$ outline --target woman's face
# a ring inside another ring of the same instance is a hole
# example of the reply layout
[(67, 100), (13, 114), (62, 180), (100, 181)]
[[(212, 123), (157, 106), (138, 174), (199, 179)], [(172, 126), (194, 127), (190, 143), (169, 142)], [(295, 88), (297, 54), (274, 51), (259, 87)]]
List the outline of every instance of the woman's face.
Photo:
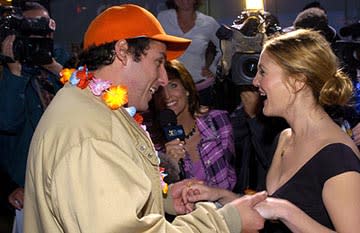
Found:
[(194, 10), (194, 6), (196, 2), (196, 0), (175, 0), (175, 3), (178, 8), (178, 9), (183, 10)]
[(189, 93), (184, 87), (179, 79), (172, 79), (169, 76), (169, 80), (168, 84), (161, 89), (161, 93), (160, 97), (164, 103), (166, 108), (170, 109), (174, 111), (176, 115), (180, 115), (182, 113), (186, 111), (188, 111), (188, 97)]
[(265, 50), (260, 56), (257, 73), (253, 81), (253, 85), (259, 88), (260, 95), (265, 97), (263, 111), (264, 115), (269, 116), (283, 116), (288, 108), (291, 96), (290, 87), (285, 83), (288, 78), (285, 74), (283, 70), (269, 55)]

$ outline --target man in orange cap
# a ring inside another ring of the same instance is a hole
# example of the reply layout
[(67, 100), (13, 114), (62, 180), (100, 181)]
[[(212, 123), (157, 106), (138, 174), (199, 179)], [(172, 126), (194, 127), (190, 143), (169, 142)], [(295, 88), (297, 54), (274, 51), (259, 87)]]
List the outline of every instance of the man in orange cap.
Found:
[(96, 232), (216, 232), (228, 232), (253, 231), (262, 227), (264, 219), (251, 207), (266, 198), (266, 192), (238, 199), (220, 209), (216, 209), (215, 205), (207, 203), (197, 204), (197, 208), (190, 214), (176, 218), (172, 224), (164, 219), (164, 210), (174, 214), (184, 214), (193, 209), (193, 203), (184, 203), (181, 194), (191, 184), (188, 180), (171, 186), (168, 193), (159, 164), (159, 160), (149, 137), (140, 122), (141, 118), (134, 112), (147, 110), (149, 101), (158, 87), (166, 85), (168, 81), (164, 65), (165, 59), (173, 59), (182, 54), (191, 41), (167, 35), (153, 15), (146, 10), (136, 5), (127, 4), (109, 8), (93, 20), (86, 31), (84, 39), (84, 51), (80, 56), (79, 69), (64, 69), (61, 73), (63, 83), (68, 82), (58, 93), (42, 117), (32, 140), (27, 167), (25, 194), (24, 232), (55, 232)]

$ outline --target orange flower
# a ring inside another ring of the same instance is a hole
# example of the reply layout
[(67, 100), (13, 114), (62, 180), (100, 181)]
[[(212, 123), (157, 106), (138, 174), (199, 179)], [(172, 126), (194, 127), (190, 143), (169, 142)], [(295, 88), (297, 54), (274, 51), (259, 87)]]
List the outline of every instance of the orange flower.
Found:
[(143, 122), (143, 116), (141, 114), (137, 113), (136, 113), (133, 118), (134, 118), (134, 119), (138, 124), (142, 124)]
[(70, 78), (72, 74), (76, 69), (72, 68), (64, 68), (64, 69), (60, 71), (59, 76), (60, 74), (60, 81), (63, 85), (64, 84), (69, 81)]
[(87, 69), (85, 65), (82, 70), (78, 70), (76, 74), (76, 78), (78, 78), (80, 80), (78, 84), (76, 85), (82, 89), (86, 88), (88, 86), (89, 82), (93, 77), (93, 74), (87, 71)]
[(106, 91), (103, 93), (102, 98), (107, 105), (108, 106), (113, 110), (115, 110), (126, 104), (128, 102), (127, 89), (127, 88), (128, 87), (119, 85), (120, 86), (115, 86), (111, 87)]

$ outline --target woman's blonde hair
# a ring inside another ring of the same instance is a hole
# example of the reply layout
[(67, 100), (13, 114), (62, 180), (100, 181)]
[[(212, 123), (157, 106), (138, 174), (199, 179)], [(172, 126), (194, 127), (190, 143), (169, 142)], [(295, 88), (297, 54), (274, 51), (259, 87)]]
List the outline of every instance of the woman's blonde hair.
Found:
[(353, 87), (351, 79), (343, 72), (339, 68), (339, 63), (329, 44), (323, 36), (318, 32), (306, 29), (300, 29), (269, 39), (264, 45), (263, 49), (269, 54), (288, 75), (301, 79), (301, 74), (306, 77), (305, 82), (312, 90), (313, 95), (320, 105), (343, 105), (347, 104), (352, 95)]

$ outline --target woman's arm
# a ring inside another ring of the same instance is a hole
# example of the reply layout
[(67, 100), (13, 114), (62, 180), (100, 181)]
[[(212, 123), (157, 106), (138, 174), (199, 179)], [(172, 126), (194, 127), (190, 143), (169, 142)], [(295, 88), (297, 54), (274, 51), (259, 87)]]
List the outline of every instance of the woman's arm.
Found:
[(351, 171), (350, 172), (346, 172), (333, 177), (327, 181), (325, 183), (322, 194), (325, 206), (333, 223), (337, 232), (359, 232), (360, 226), (360, 172)]
[(275, 220), (279, 220), (283, 222), (293, 233), (325, 233), (334, 232), (328, 228), (318, 223), (299, 208), (287, 200), (269, 197), (264, 201), (255, 206), (255, 209), (266, 219)]
[[(356, 172), (345, 172), (330, 179), (325, 183), (322, 195), (325, 205), (337, 233), (354, 233), (359, 231), (360, 227), (360, 173)], [(295, 205), (286, 200), (274, 198), (267, 198), (267, 200), (257, 205), (256, 208), (263, 217), (267, 219), (280, 220), (294, 233), (311, 233), (315, 232), (319, 233), (332, 232), (330, 229), (317, 222)]]
[(206, 201), (217, 202), (221, 204), (222, 205), (224, 205), (234, 200), (240, 196), (226, 189), (211, 187), (204, 184), (196, 183), (183, 190), (183, 198), (185, 203), (190, 202), (192, 203), (200, 201)]

